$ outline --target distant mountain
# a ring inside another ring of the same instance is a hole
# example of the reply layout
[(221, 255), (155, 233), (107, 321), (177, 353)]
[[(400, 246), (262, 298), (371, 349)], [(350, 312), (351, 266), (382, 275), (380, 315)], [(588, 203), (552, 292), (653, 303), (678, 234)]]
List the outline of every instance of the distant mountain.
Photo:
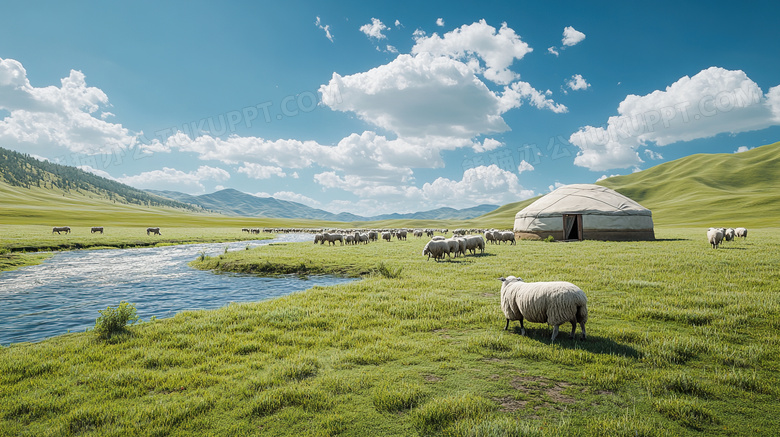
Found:
[(311, 219), (316, 220), (347, 222), (378, 221), (397, 219), (448, 220), (465, 220), (480, 216), (497, 208), (497, 205), (483, 205), (459, 210), (446, 207), (428, 211), (402, 214), (388, 214), (366, 217), (343, 212), (338, 214), (314, 208), (295, 202), (276, 199), (272, 197), (263, 198), (244, 193), (234, 189), (225, 189), (214, 193), (195, 196), (173, 191), (163, 191), (147, 190), (153, 194), (213, 211), (228, 215), (251, 217)]
[(42, 161), (25, 154), (6, 149), (0, 147), (0, 181), (11, 187), (46, 190), (100, 198), (113, 203), (151, 207), (177, 208), (192, 211), (201, 211), (200, 207), (182, 203), (165, 197), (160, 197), (115, 181), (87, 172), (75, 167), (62, 165), (46, 161)]

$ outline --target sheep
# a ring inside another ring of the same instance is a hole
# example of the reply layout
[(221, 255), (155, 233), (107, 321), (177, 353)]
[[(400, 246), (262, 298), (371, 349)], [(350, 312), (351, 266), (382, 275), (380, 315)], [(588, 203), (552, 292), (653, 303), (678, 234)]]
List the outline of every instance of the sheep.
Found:
[(400, 230), (396, 232), (395, 235), (398, 240), (406, 240), (408, 232), (405, 230)]
[(104, 229), (101, 225), (100, 227), (91, 227), (91, 233), (95, 233), (100, 232), (98, 233), (102, 234), (104, 233)]
[(447, 241), (440, 240), (430, 240), (425, 246), (422, 253), (423, 256), (428, 255), (428, 261), (433, 255), (434, 260), (443, 259), (445, 254), (449, 257), (450, 251), (450, 247)]
[(158, 227), (150, 227), (146, 229), (147, 235), (153, 234), (151, 235), (161, 235), (160, 228)]
[(390, 232), (382, 232), (382, 233), (381, 237), (388, 242), (390, 242), (392, 238), (392, 233)]
[(486, 242), (490, 242), (492, 244), (496, 243), (495, 242), (495, 236), (493, 231), (486, 231), (484, 234), (484, 235)]
[(515, 235), (513, 231), (505, 231), (501, 232), (499, 231), (495, 233), (499, 234), (494, 238), (498, 241), (501, 242), (507, 241), (510, 242), (511, 246), (516, 244)]
[(729, 228), (725, 230), (724, 236), (724, 240), (728, 242), (732, 241), (734, 239), (735, 235), (735, 229), (731, 228)]
[(353, 235), (346, 235), (344, 238), (344, 243), (348, 245), (352, 244), (356, 244), (355, 241), (355, 236)]
[(586, 294), (578, 287), (570, 282), (539, 282), (527, 283), (514, 276), (509, 276), (505, 278), (498, 278), (502, 281), (501, 292), (501, 308), (505, 315), (507, 322), (505, 327), (507, 331), (511, 320), (519, 320), (521, 327), (521, 335), (525, 335), (523, 320), (536, 323), (547, 323), (554, 327), (550, 342), (554, 342), (558, 333), (560, 325), (569, 321), (573, 327), (569, 338), (574, 339), (577, 323), (579, 323), (582, 333), (582, 340), (586, 339), (585, 324), (588, 318)]
[(746, 228), (742, 227), (739, 227), (735, 229), (735, 237), (741, 237), (746, 239), (748, 230)]
[(369, 234), (367, 233), (356, 233), (356, 243), (359, 243), (368, 244), (369, 240)]
[(53, 227), (52, 232), (52, 234), (56, 232), (58, 235), (62, 232), (64, 232), (67, 234), (69, 234), (71, 232), (71, 228), (67, 226), (62, 226), (64, 227)]
[(709, 228), (707, 233), (707, 237), (710, 244), (711, 244), (712, 248), (717, 249), (719, 244), (722, 242), (724, 234), (721, 228)]
[(419, 238), (421, 238), (423, 235), (423, 231), (419, 230), (415, 230), (413, 233), (413, 236)]
[(470, 251), (472, 254), (476, 254), (476, 250), (479, 249), (484, 254), (485, 242), (481, 236), (465, 236), (466, 244), (466, 250)]
[(344, 244), (344, 240), (343, 235), (336, 233), (323, 233), (323, 245), (326, 240), (330, 245), (333, 244), (334, 246), (336, 241), (340, 241), (340, 242), (342, 246)]
[(434, 236), (430, 239), (433, 241), (444, 241), (446, 238), (442, 236)]
[(316, 233), (314, 237), (314, 244), (316, 244), (319, 242), (320, 244), (324, 244), (324, 238), (323, 234), (319, 233)]
[(449, 246), (449, 253), (452, 254), (454, 253), (456, 258), (460, 250), (460, 243), (456, 240), (452, 238), (449, 239), (442, 240), (445, 241)]

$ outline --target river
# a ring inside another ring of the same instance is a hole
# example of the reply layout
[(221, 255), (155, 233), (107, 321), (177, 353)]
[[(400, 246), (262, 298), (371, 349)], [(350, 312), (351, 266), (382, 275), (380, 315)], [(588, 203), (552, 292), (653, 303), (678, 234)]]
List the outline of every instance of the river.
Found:
[(169, 317), (186, 310), (219, 308), (232, 302), (258, 301), (282, 296), (318, 285), (332, 285), (355, 280), (330, 276), (312, 276), (304, 279), (293, 275), (269, 278), (240, 274), (219, 274), (190, 268), (187, 263), (198, 257), (203, 250), (209, 257), (223, 253), (226, 246), (231, 251), (273, 243), (311, 241), (312, 236), (307, 234), (281, 234), (276, 239), (225, 243), (181, 245), (150, 248), (71, 251), (58, 253), (40, 265), (0, 273), (0, 344), (38, 341), (68, 332), (79, 332), (94, 327), (98, 311), (125, 301), (135, 303), (139, 317), (147, 322), (152, 315), (158, 318)]

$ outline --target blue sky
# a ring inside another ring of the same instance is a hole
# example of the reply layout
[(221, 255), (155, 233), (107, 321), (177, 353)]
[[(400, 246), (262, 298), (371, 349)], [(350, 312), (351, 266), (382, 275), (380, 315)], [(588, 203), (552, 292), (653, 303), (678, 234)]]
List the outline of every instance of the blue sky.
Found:
[(731, 153), (780, 140), (780, 44), (775, 28), (780, 9), (776, 2), (750, 2), (737, 8), (732, 2), (709, 2), (694, 6), (683, 2), (374, 2), (83, 2), (4, 3), (0, 17), (0, 146), (85, 169), (138, 187), (200, 194), (230, 187), (252, 194), (296, 201), (334, 212), (346, 211), (364, 215), (425, 210), (444, 206), (464, 208), (483, 203), (503, 204), (545, 193), (560, 184), (591, 183), (604, 176), (626, 174), (695, 153)]

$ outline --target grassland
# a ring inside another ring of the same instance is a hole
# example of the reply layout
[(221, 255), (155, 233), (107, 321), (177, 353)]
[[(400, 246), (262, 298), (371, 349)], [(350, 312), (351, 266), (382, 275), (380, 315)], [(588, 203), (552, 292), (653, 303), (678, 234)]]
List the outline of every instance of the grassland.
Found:
[[(316, 246), (307, 243), (275, 245), (204, 259), (197, 267), (268, 274), (295, 272), (303, 274), (333, 273), (364, 278), (360, 281), (329, 288), (318, 287), (271, 301), (232, 305), (218, 310), (191, 312), (134, 326), (106, 342), (91, 332), (65, 335), (35, 344), (17, 344), (0, 350), (0, 435), (53, 435), (369, 435), (542, 436), (775, 435), (780, 432), (777, 382), (780, 378), (780, 299), (778, 295), (780, 247), (779, 229), (751, 229), (750, 237), (710, 250), (701, 229), (657, 229), (658, 241), (621, 243), (586, 241), (579, 243), (520, 242), (517, 246), (488, 246), (486, 253), (439, 263), (420, 257), (423, 240), (381, 242), (363, 246)], [(589, 298), (588, 341), (573, 341), (563, 335), (552, 345), (549, 326), (527, 323), (528, 337), (520, 336), (515, 322), (508, 332), (498, 305), (499, 275), (516, 274), (529, 281), (567, 280), (582, 286)]]

